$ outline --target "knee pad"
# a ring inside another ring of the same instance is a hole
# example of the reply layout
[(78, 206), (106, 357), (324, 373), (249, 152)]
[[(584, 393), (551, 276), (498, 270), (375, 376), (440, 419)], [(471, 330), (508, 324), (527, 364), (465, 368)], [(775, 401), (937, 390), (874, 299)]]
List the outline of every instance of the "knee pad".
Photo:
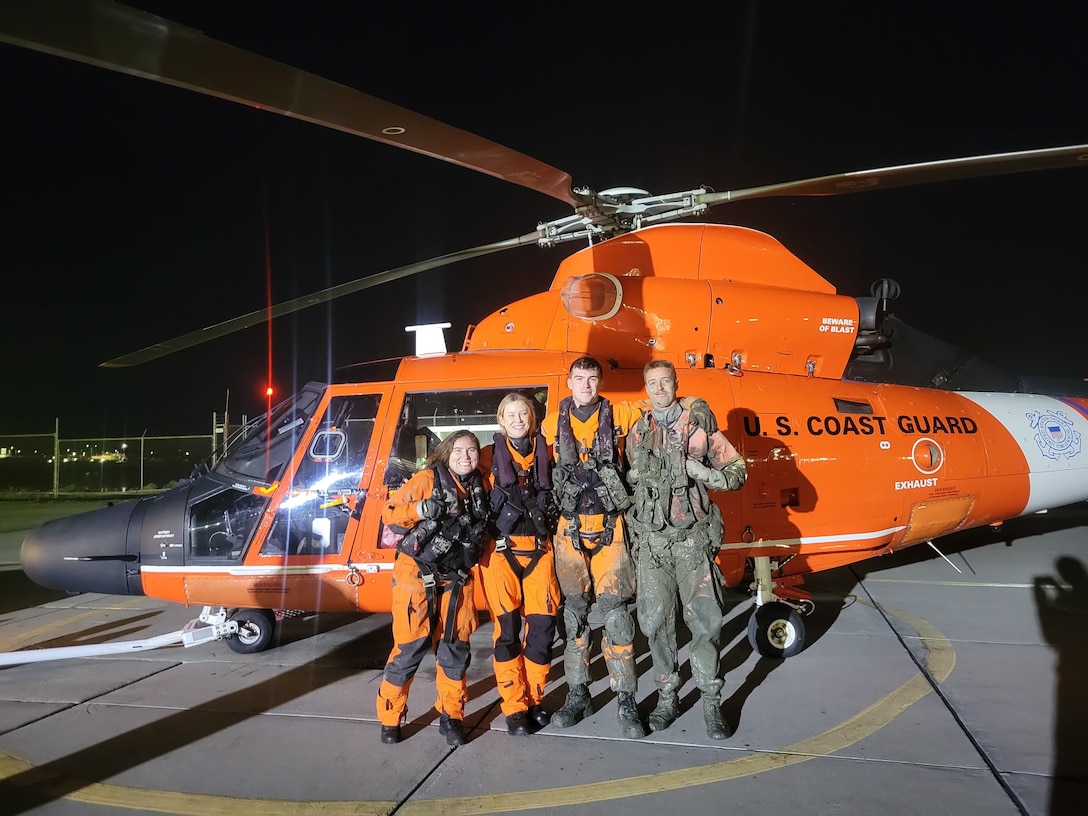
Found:
[(623, 646), (632, 644), (634, 639), (634, 620), (625, 605), (620, 605), (609, 610), (604, 616), (604, 628), (609, 639), (614, 645)]
[(568, 639), (578, 639), (586, 635), (589, 629), (588, 618), (588, 610), (584, 609), (572, 608), (569, 604), (565, 606), (563, 613), (564, 625)]
[(521, 622), (520, 613), (512, 612), (497, 616), (496, 622), (499, 632), (494, 644), (494, 652), (495, 660), (502, 662), (508, 661), (520, 656), (522, 650), (520, 633), (521, 629)]
[(524, 655), (530, 660), (539, 664), (550, 664), (552, 645), (555, 638), (556, 619), (550, 616), (534, 614), (527, 616), (527, 633), (524, 646)]

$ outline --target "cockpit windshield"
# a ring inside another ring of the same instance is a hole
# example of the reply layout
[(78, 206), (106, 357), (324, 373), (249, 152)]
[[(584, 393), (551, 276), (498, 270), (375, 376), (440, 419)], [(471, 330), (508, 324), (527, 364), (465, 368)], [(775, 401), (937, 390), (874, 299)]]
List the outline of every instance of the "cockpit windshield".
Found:
[(237, 434), (216, 466), (214, 471), (230, 478), (246, 478), (270, 484), (279, 478), (285, 465), (290, 461), (299, 441), (325, 390), (325, 385), (318, 383), (308, 383), (299, 393), (277, 405), (271, 412), (250, 422)]

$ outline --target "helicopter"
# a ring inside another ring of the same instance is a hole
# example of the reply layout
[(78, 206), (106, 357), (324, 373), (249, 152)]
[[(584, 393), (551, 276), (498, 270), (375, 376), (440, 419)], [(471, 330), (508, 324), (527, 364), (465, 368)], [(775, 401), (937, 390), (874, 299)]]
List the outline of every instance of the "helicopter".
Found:
[(750, 471), (744, 490), (717, 496), (727, 529), (717, 559), (726, 587), (747, 590), (755, 604), (746, 636), (761, 656), (796, 656), (806, 645), (805, 618), (816, 609), (806, 577), (933, 541), (941, 536), (1088, 499), (1082, 443), (1088, 428), (1088, 391), (1081, 382), (1048, 396), (911, 328), (890, 311), (899, 284), (880, 279), (867, 296), (846, 296), (773, 237), (748, 227), (691, 222), (719, 205), (756, 199), (854, 194), (924, 183), (1088, 165), (1088, 144), (984, 155), (851, 172), (723, 192), (701, 187), (660, 195), (636, 187), (576, 188), (569, 174), (521, 153), (338, 84), (218, 42), (192, 29), (108, 0), (83, 0), (72, 17), (53, 14), (33, 2), (0, 9), (0, 40), (311, 122), (468, 168), (550, 197), (574, 211), (520, 235), (403, 266), (285, 302), (105, 362), (106, 367), (138, 365), (329, 300), (456, 262), (523, 247), (587, 242), (560, 263), (550, 287), (497, 309), (470, 326), (459, 350), (447, 351), (440, 325), (412, 326), (418, 346), (388, 380), (310, 384), (239, 429), (216, 462), (167, 492), (48, 522), (28, 535), (20, 553), (25, 574), (40, 585), (68, 591), (150, 596), (202, 608), (199, 620), (221, 628), (231, 649), (248, 654), (269, 648), (277, 620), (293, 612), (387, 612), (395, 552), (381, 520), (381, 508), (446, 434), (465, 428), (487, 441), (498, 428), (493, 411), (505, 393), (522, 391), (546, 414), (561, 400), (570, 363), (588, 353), (605, 364), (603, 394), (615, 401), (642, 399), (642, 367), (652, 359), (670, 360), (679, 372), (681, 392), (706, 397)]

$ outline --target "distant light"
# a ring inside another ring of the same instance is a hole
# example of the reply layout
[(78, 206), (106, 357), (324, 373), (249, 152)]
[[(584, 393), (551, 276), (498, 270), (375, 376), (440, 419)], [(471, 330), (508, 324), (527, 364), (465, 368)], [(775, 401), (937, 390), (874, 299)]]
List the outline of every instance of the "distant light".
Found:
[(273, 394), (273, 388), (270, 386), (266, 388), (266, 392), (265, 392), (267, 397), (271, 397)]

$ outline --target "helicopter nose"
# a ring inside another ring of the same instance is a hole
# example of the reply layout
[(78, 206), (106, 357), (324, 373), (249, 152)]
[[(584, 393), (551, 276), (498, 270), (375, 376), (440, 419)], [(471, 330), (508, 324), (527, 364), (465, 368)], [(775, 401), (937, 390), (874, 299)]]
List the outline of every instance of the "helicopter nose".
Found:
[(28, 534), (22, 543), (20, 557), (22, 568), (27, 577), (41, 586), (71, 592), (92, 592), (121, 595), (144, 595), (140, 574), (140, 533), (146, 500), (134, 500), (47, 522)]

